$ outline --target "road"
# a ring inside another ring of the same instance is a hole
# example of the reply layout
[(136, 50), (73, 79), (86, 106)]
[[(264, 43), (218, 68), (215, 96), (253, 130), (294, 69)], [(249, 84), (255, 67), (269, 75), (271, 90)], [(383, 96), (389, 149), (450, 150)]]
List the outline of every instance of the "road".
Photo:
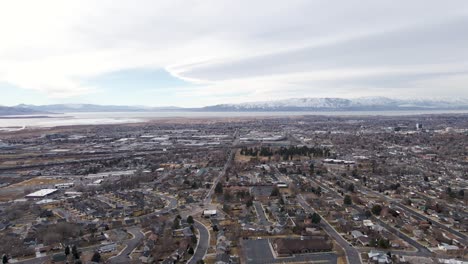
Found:
[(239, 140), (238, 133), (237, 129), (234, 135), (234, 143), (233, 141), (230, 151), (229, 149), (229, 154), (224, 166), (220, 173), (218, 175), (209, 191), (204, 200), (204, 203), (207, 204), (211, 203), (212, 196), (214, 192), (214, 190), (216, 186), (221, 179), (226, 173), (227, 170), (231, 164), (235, 155), (235, 146), (238, 144)]
[(425, 216), (411, 208), (407, 206), (400, 203), (396, 203), (399, 208), (406, 212), (407, 212), (412, 215), (416, 218), (420, 220), (430, 221), (433, 225), (437, 227), (453, 234), (459, 237), (463, 240), (460, 241), (461, 243), (466, 245), (468, 244), (467, 237), (466, 235), (458, 231), (448, 227), (447, 226)]
[[(39, 264), (50, 263), (50, 261), (53, 255), (61, 253), (59, 252), (54, 252), (54, 254), (52, 254), (45, 256), (36, 258), (32, 258), (14, 262), (8, 262), (11, 263), (32, 264)], [(103, 245), (94, 245), (87, 247), (79, 248), (77, 249), (81, 252), (90, 251), (95, 251), (100, 247)]]
[[(403, 204), (399, 200), (389, 197), (371, 189), (360, 185), (357, 187), (380, 197), (381, 198), (394, 205), (403, 211), (413, 216), (417, 219), (426, 221), (430, 221), (433, 225), (450, 233), (460, 238), (461, 238), (460, 243), (464, 244), (468, 243), (466, 235), (443, 224), (430, 218)], [(341, 179), (348, 182), (353, 182), (348, 179), (341, 177)]]
[[(345, 252), (349, 264), (362, 263), (361, 261), (360, 254), (357, 249), (354, 248), (322, 217), (321, 225), (326, 232), (342, 247)], [(297, 200), (301, 205), (307, 213), (312, 213), (316, 211), (305, 201), (302, 195), (298, 195)]]
[(133, 235), (133, 238), (128, 240), (124, 241), (125, 247), (118, 255), (110, 259), (110, 263), (130, 263), (131, 260), (129, 256), (132, 251), (139, 245), (142, 240), (144, 236), (140, 231), (141, 230), (137, 227), (132, 227), (128, 229), (128, 232)]
[(267, 218), (263, 208), (260, 202), (256, 201), (253, 204), (255, 208), (259, 219), (258, 224), (264, 226), (271, 226), (272, 224), (273, 223), (269, 222)]
[[(418, 250), (418, 255), (421, 256), (431, 256), (431, 252), (424, 246), (408, 236), (395, 227), (391, 226), (385, 222), (380, 219), (375, 217), (376, 216), (372, 216), (371, 219), (375, 222), (376, 222), (380, 225), (385, 228), (393, 234), (405, 241), (412, 246)], [(337, 198), (342, 198), (342, 196), (338, 193), (332, 189), (317, 181), (314, 181), (318, 184), (324, 189), (326, 190)], [(362, 213), (364, 213), (364, 209), (356, 205), (352, 205), (350, 206)], [(413, 251), (410, 253), (414, 255)]]
[(198, 261), (204, 259), (205, 256), (209, 246), (209, 243), (210, 237), (208, 229), (201, 223), (195, 220), (194, 227), (198, 230), (199, 234), (198, 243), (193, 256), (192, 257), (188, 262), (188, 264), (194, 264)]

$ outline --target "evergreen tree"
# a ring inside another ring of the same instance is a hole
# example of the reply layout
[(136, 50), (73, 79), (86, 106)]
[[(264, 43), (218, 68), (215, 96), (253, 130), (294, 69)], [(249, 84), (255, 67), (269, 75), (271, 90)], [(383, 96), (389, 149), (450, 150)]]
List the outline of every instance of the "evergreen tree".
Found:
[(194, 220), (192, 216), (188, 216), (187, 219), (187, 223), (192, 224), (194, 224)]
[(190, 247), (188, 250), (188, 254), (193, 255), (194, 254), (194, 250), (193, 247)]
[(218, 182), (215, 188), (215, 193), (218, 194), (222, 194), (223, 192), (223, 187), (221, 183), (219, 182)]
[(371, 210), (373, 214), (378, 216), (378, 214), (379, 216), (382, 210), (382, 207), (379, 205), (374, 205)]
[(75, 259), (79, 259), (80, 257), (80, 255), (76, 246), (77, 245), (73, 245), (72, 250), (72, 254), (74, 258)]
[(344, 200), (344, 205), (350, 205), (352, 204), (352, 200), (350, 196), (349, 195), (345, 195)]
[(95, 252), (92, 257), (91, 261), (99, 263), (101, 260), (101, 256), (99, 252)]
[(275, 196), (273, 197), (279, 196), (280, 192), (278, 187), (274, 187), (270, 195), (271, 196)]
[(317, 224), (319, 224), (321, 220), (321, 218), (319, 214), (315, 213), (313, 213), (311, 217), (311, 219), (312, 223)]

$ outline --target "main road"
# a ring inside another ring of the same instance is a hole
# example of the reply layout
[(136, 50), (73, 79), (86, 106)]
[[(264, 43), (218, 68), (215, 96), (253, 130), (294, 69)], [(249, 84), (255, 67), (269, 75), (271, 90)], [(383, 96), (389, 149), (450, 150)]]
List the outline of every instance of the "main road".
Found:
[[(372, 215), (371, 219), (378, 223), (392, 233), (412, 246), (418, 250), (418, 255), (421, 256), (430, 256), (431, 252), (424, 246), (410, 237), (405, 234), (398, 229), (388, 224), (382, 220)], [(322, 182), (315, 181), (315, 183), (319, 184), (322, 188), (326, 190), (337, 198), (342, 198), (342, 195), (341, 195), (337, 192), (321, 183)], [(356, 205), (351, 205), (351, 207), (362, 213), (364, 213), (364, 209)]]
[(237, 129), (234, 135), (234, 140), (232, 144), (230, 151), (229, 149), (229, 154), (223, 168), (216, 178), (213, 184), (205, 198), (204, 201), (205, 204), (210, 204), (211, 202), (212, 196), (214, 192), (216, 185), (220, 182), (221, 178), (225, 175), (227, 170), (232, 163), (236, 151), (235, 148), (239, 141), (238, 133)]
[[(326, 232), (342, 247), (345, 252), (348, 262), (348, 264), (362, 263), (359, 251), (350, 245), (329, 223), (322, 217), (321, 225)], [(312, 213), (316, 211), (306, 202), (302, 195), (298, 195), (297, 200), (307, 213)]]
[[(448, 232), (460, 238), (460, 243), (467, 245), (466, 244), (468, 243), (466, 235), (435, 220), (430, 218), (403, 204), (399, 200), (389, 197), (362, 185), (359, 185), (358, 188), (361, 188), (375, 195), (376, 195), (397, 207), (403, 211), (411, 215), (417, 219), (431, 222), (435, 226)], [(341, 179), (348, 182), (352, 182), (351, 180), (341, 177)]]

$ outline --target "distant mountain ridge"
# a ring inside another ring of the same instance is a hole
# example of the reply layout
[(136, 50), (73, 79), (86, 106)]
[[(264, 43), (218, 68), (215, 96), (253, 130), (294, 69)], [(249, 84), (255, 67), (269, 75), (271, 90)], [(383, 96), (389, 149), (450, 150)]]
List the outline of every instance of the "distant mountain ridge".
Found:
[(468, 99), (448, 99), (444, 100), (432, 99), (393, 99), (385, 97), (363, 97), (354, 99), (332, 98), (295, 98), (271, 101), (264, 101), (234, 104), (222, 104), (205, 107), (202, 109), (213, 111), (349, 111), (382, 110), (415, 110), (458, 109), (468, 109)]
[(64, 104), (42, 105), (29, 105), (23, 104), (12, 107), (8, 107), (0, 106), (0, 116), (13, 115), (31, 115), (57, 113), (88, 112), (157, 112), (166, 111), (223, 112), (232, 111), (236, 112), (261, 111), (323, 111), (374, 111), (397, 110), (447, 110), (468, 109), (468, 99), (395, 99), (384, 97), (363, 97), (354, 99), (334, 98), (294, 98), (281, 100), (269, 101), (250, 102), (237, 104), (220, 104), (198, 108), (164, 107), (130, 106), (83, 104)]
[(46, 114), (46, 112), (33, 110), (33, 109), (17, 107), (12, 107), (0, 106), (0, 116), (22, 115), (29, 115)]

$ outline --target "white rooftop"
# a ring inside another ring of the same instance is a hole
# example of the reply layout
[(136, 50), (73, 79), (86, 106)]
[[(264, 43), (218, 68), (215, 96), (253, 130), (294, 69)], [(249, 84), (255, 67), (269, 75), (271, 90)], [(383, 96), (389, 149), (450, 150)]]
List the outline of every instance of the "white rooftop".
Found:
[(59, 189), (42, 189), (40, 190), (39, 190), (35, 192), (31, 193), (25, 196), (28, 197), (43, 197), (53, 193), (57, 191)]
[(218, 212), (215, 210), (204, 210), (203, 213), (203, 215), (214, 215)]

